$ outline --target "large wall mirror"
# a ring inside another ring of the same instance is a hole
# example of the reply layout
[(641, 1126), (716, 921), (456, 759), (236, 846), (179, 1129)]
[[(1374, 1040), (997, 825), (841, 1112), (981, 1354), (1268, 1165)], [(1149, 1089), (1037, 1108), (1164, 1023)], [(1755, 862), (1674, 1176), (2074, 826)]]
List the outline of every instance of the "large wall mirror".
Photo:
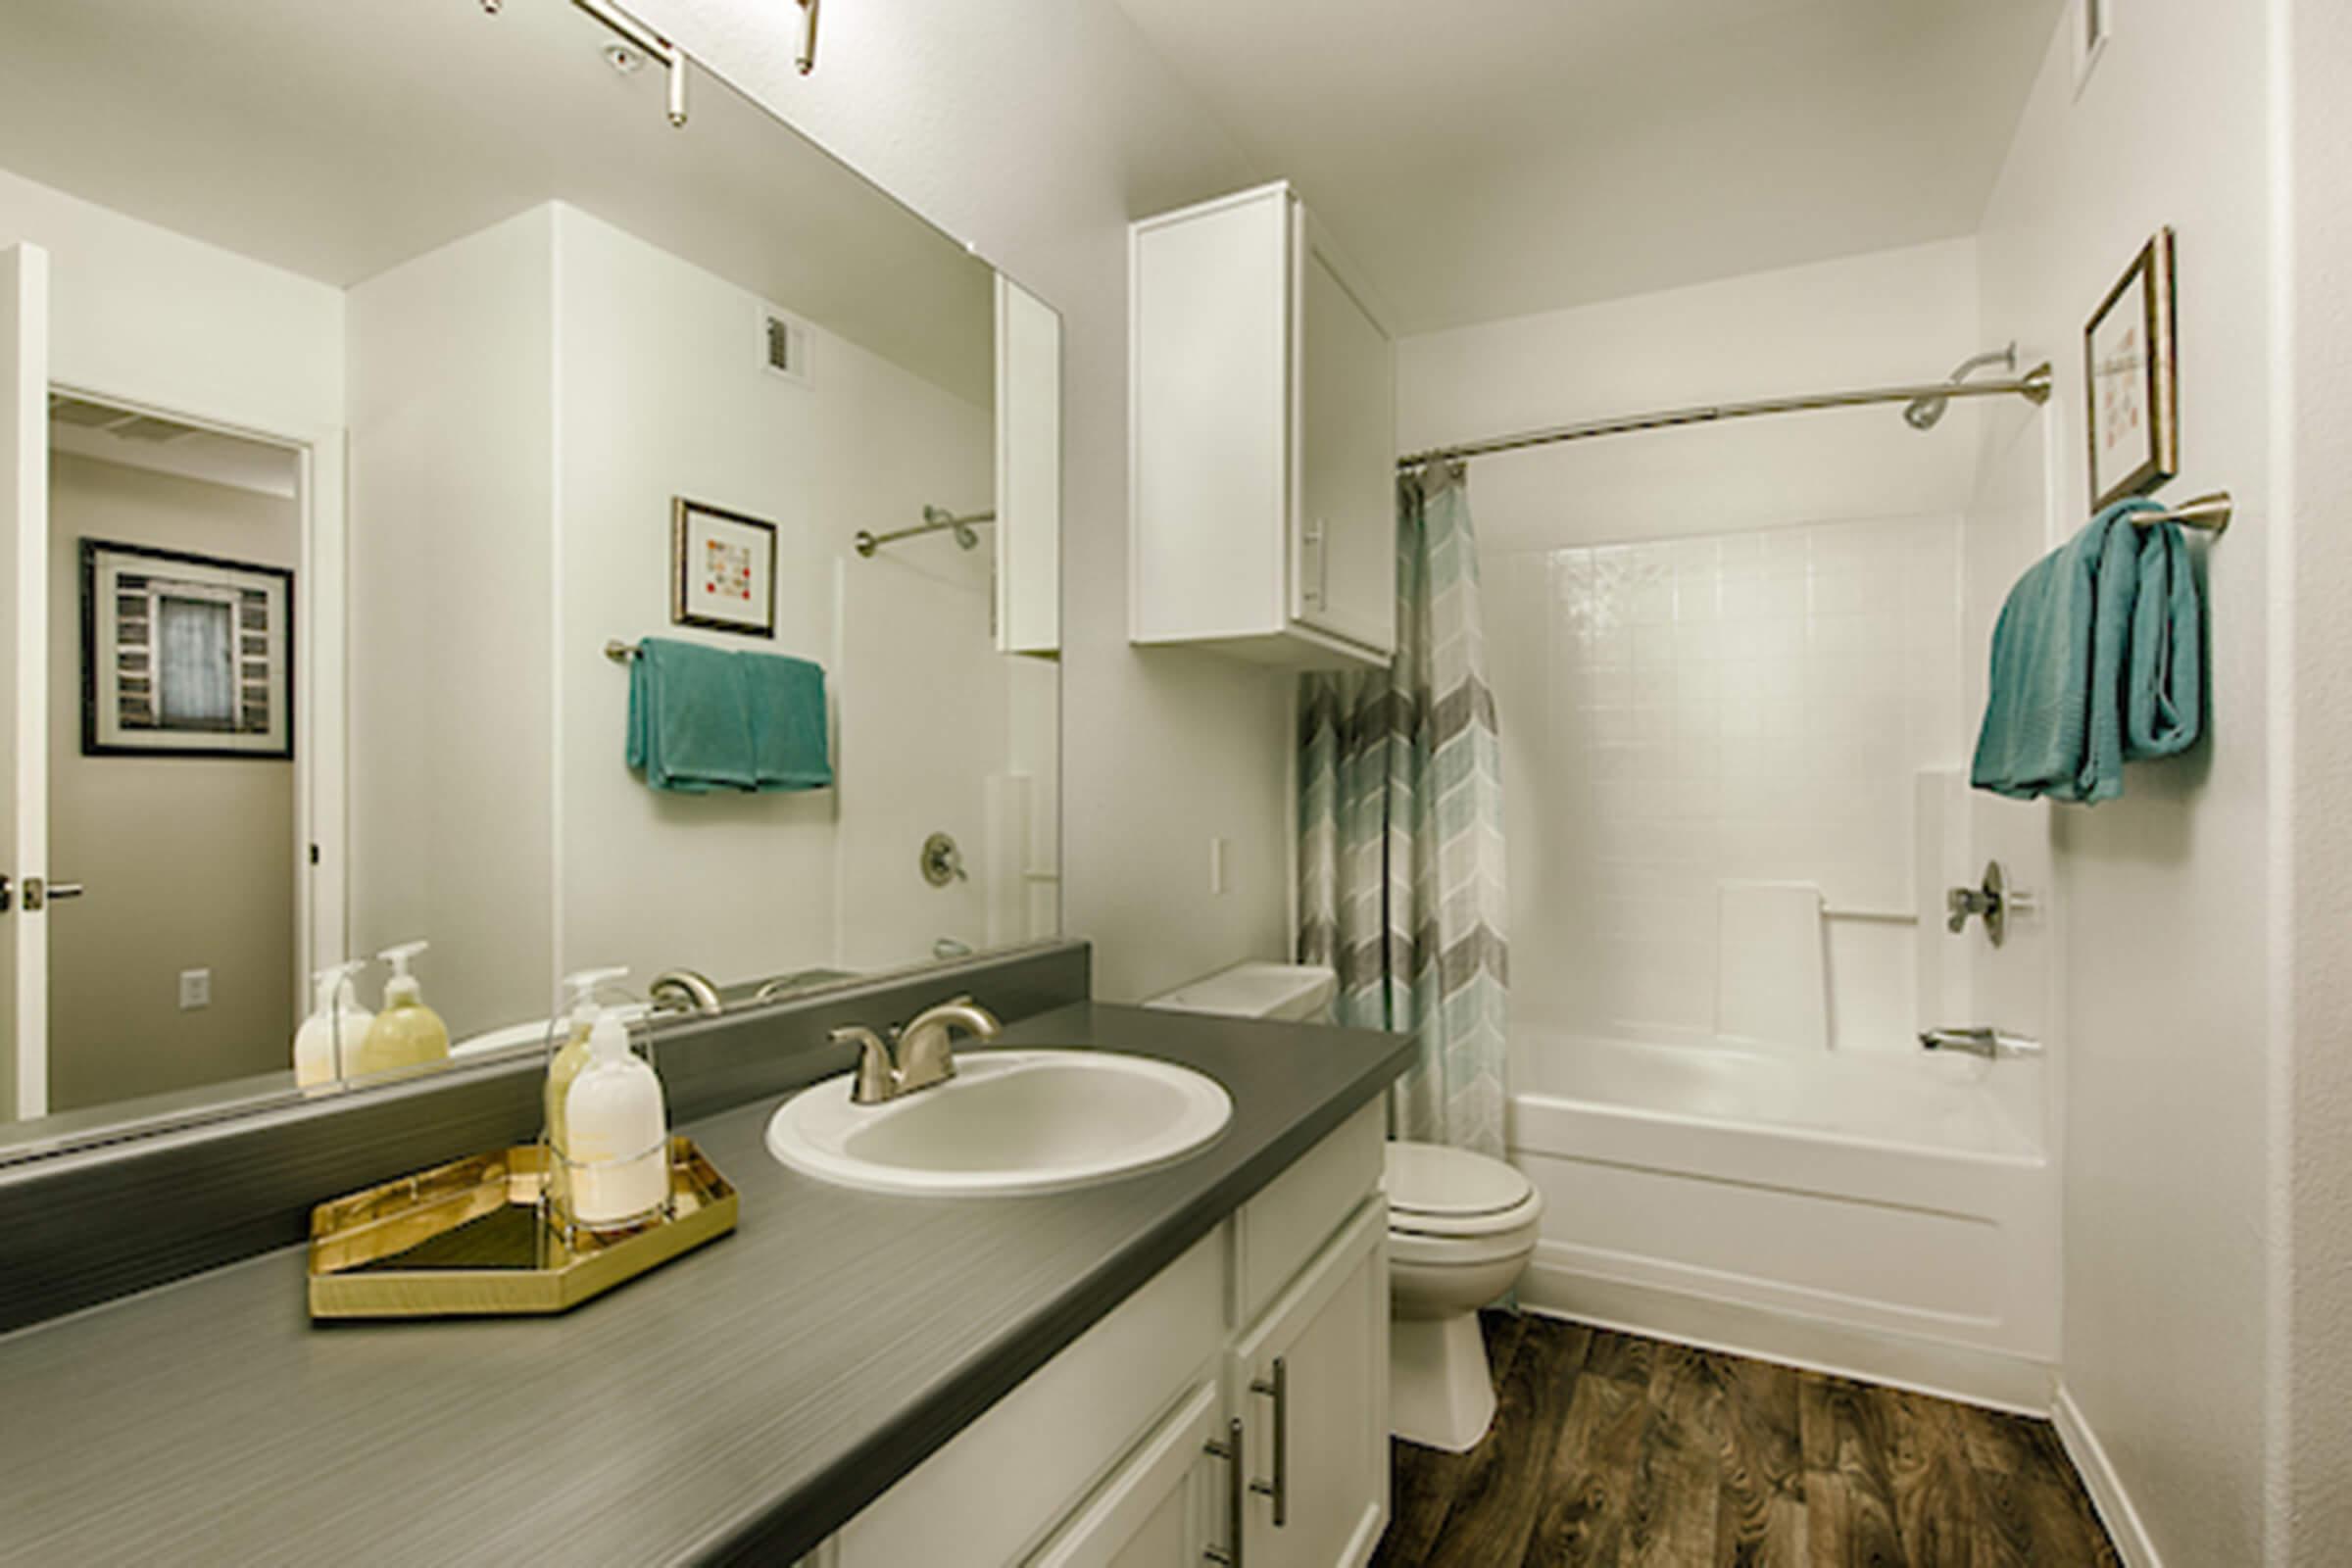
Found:
[(296, 1077), (295, 1039), (332, 964), (361, 963), (334, 1012), (380, 1008), (398, 947), (461, 1060), (538, 1045), (567, 972), (614, 966), (648, 1006), (709, 1011), (1051, 937), (1057, 931), (1059, 321), (1051, 309), (691, 62), (676, 126), (664, 63), (612, 25), (626, 14), (566, 1), (14, 0), (0, 65), (0, 588), (14, 629), (0, 744), (7, 912), (0, 915), (0, 1109), (24, 1138), (258, 1103), (438, 1066), (362, 1049), (361, 1027)]

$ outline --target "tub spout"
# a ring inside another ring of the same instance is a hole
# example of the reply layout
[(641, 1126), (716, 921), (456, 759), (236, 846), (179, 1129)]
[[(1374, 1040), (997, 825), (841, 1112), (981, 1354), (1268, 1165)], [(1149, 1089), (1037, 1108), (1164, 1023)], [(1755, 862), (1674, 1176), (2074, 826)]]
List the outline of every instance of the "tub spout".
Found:
[(1937, 1028), (1924, 1031), (1917, 1037), (1924, 1050), (1958, 1052), (1991, 1060), (1997, 1057), (2037, 1056), (2043, 1050), (2039, 1041), (1981, 1026), (1958, 1028)]

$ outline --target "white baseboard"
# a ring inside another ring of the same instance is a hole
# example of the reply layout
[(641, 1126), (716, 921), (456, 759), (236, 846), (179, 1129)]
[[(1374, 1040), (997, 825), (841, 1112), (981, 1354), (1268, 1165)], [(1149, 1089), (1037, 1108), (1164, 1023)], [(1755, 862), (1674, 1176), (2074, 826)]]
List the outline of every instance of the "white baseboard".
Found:
[(2051, 1415), (2055, 1370), (2042, 1361), (2002, 1351), (1931, 1341), (1746, 1303), (1701, 1297), (1592, 1275), (1546, 1261), (1540, 1253), (1518, 1285), (1519, 1304), (1536, 1312), (1898, 1388), (2041, 1418)]
[(2120, 1555), (2131, 1568), (2163, 1568), (2160, 1558), (2117, 1472), (2069, 1392), (2060, 1384), (2053, 1402), (2053, 1419), (2056, 1430)]

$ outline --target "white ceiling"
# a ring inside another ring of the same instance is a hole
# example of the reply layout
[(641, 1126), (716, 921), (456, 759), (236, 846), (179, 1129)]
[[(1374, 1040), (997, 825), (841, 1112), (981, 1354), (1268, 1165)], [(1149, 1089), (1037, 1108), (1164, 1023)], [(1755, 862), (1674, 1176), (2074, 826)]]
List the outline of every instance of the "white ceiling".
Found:
[(1975, 232), (2063, 0), (1118, 0), (1152, 41), (1268, 172), (1294, 180), (1406, 333), (1459, 325)]
[(686, 129), (667, 125), (659, 66), (623, 79), (602, 58), (611, 34), (564, 0), (513, 0), (495, 17), (471, 0), (9, 0), (0, 53), (0, 168), (288, 270), (345, 287), (550, 198), (568, 201), (984, 405), (994, 393), (990, 269), (721, 81), (698, 74)]

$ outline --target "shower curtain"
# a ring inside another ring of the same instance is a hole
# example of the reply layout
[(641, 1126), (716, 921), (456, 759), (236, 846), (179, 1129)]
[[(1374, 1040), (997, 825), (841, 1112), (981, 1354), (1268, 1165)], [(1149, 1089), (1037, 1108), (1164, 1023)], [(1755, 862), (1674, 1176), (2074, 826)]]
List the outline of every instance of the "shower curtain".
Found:
[(1339, 1021), (1412, 1034), (1419, 1057), (1394, 1090), (1392, 1124), (1396, 1137), (1503, 1153), (1507, 964), (1499, 751), (1494, 700), (1487, 684), (1477, 559), (1462, 468), (1455, 465), (1401, 476), (1398, 487), (1397, 649), (1389, 670), (1305, 675), (1300, 692), (1299, 960), (1331, 967), (1340, 975)]

